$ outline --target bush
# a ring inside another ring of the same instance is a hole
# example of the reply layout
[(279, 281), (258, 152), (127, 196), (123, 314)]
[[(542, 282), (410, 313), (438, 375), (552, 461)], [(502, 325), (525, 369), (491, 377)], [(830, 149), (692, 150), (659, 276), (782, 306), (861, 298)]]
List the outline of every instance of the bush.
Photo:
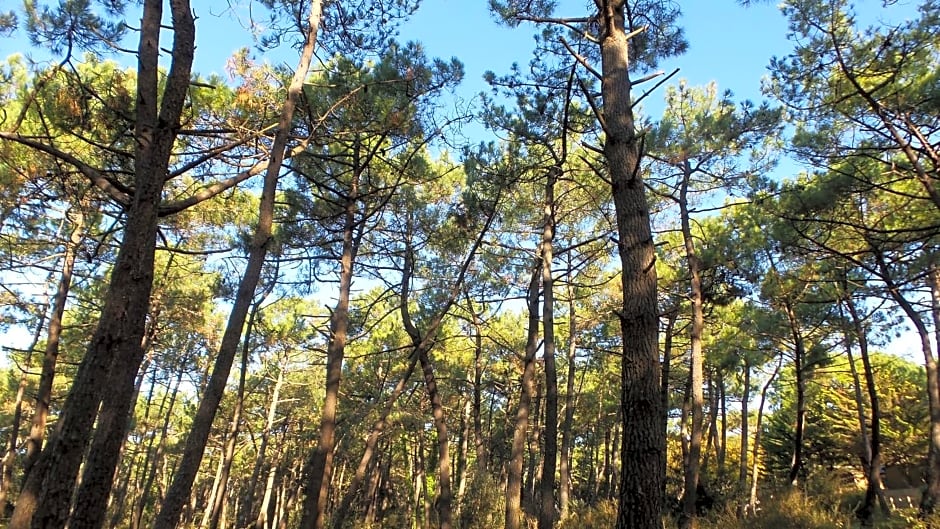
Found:
[(597, 529), (614, 528), (617, 517), (617, 502), (614, 500), (606, 500), (590, 506), (574, 502), (570, 505), (568, 517), (560, 522), (557, 529)]

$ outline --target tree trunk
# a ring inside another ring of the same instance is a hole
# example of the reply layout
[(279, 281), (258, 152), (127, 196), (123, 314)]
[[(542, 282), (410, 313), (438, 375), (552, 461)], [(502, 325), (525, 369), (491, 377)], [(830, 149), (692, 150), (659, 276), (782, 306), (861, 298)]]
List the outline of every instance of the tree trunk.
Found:
[(794, 369), (796, 389), (796, 418), (794, 428), (791, 463), (788, 475), (788, 482), (791, 487), (796, 487), (803, 464), (803, 440), (805, 429), (806, 401), (806, 376), (804, 363), (806, 351), (800, 327), (790, 301), (786, 300), (784, 304), (785, 312), (787, 316), (794, 345)]
[(61, 274), (53, 301), (42, 365), (42, 369), (36, 396), (36, 403), (31, 422), (23, 473), (25, 479), (35, 464), (41, 451), (51, 402), (53, 385), (59, 351), (60, 338), (63, 325), (63, 317), (72, 281), (72, 276), (76, 255), (76, 251), (84, 236), (84, 214), (81, 209), (83, 205), (76, 207), (66, 216), (72, 221), (72, 229), (65, 250)]
[(523, 369), (521, 381), (521, 392), (514, 426), (506, 486), (505, 513), (505, 529), (520, 529), (522, 525), (522, 509), (521, 500), (524, 457), (532, 399), (535, 392), (535, 356), (538, 345), (538, 331), (539, 321), (538, 308), (541, 267), (540, 259), (535, 260), (527, 293), (528, 319), (528, 329), (523, 361)]
[(418, 355), (413, 353), (409, 362), (408, 368), (399, 380), (389, 397), (379, 418), (374, 425), (366, 441), (365, 449), (347, 490), (335, 511), (332, 518), (332, 529), (340, 529), (348, 516), (351, 504), (365, 478), (368, 467), (375, 452), (378, 441), (387, 424), (387, 420), (393, 408), (394, 404), (407, 387), (407, 382), (411, 377), (418, 361)]
[(343, 361), (348, 337), (349, 311), (354, 265), (359, 248), (362, 226), (356, 219), (359, 196), (359, 179), (364, 168), (360, 164), (358, 143), (355, 148), (352, 179), (345, 207), (339, 291), (339, 297), (330, 319), (330, 339), (327, 350), (326, 389), (321, 418), (319, 443), (309, 458), (307, 476), (305, 480), (305, 497), (300, 525), (301, 529), (323, 529), (332, 476), (336, 431), (336, 420)]
[[(279, 366), (277, 378), (274, 386), (264, 429), (261, 435), (261, 440), (256, 461), (242, 503), (237, 523), (239, 527), (247, 527), (249, 518), (254, 512), (255, 490), (259, 481), (266, 458), (267, 449), (275, 422), (280, 393), (284, 380), (284, 366)], [(274, 476), (270, 472), (263, 494), (269, 494), (269, 489), (273, 488)], [(276, 470), (276, 465), (270, 465), (272, 469)], [(262, 506), (261, 513), (266, 510)], [(261, 518), (260, 514), (255, 519)]]
[(605, 137), (603, 150), (611, 183), (618, 235), (618, 249), (622, 266), (622, 309), (618, 312), (624, 348), (621, 363), (621, 417), (624, 433), (620, 459), (622, 463), (616, 529), (660, 529), (662, 521), (666, 447), (665, 436), (666, 417), (661, 406), (658, 340), (658, 311), (654, 245), (650, 225), (650, 215), (639, 165), (641, 155), (640, 140), (636, 134), (631, 97), (629, 38), (626, 25), (624, 0), (599, 0), (600, 13), (598, 19), (601, 30), (602, 94)]
[[(142, 525), (143, 513), (149, 501), (151, 488), (156, 476), (166, 445), (166, 439), (169, 431), (169, 427), (183, 374), (182, 369), (177, 375), (165, 412), (159, 440), (155, 452), (152, 456), (148, 453), (150, 461), (148, 465), (146, 460), (142, 470), (146, 473), (145, 479), (140, 488), (140, 495), (133, 516), (131, 529), (139, 529)], [(119, 520), (115, 519), (111, 526), (117, 526)]]
[(273, 142), (270, 161), (267, 165), (259, 208), (259, 218), (249, 249), (248, 262), (242, 277), (206, 391), (199, 404), (186, 444), (183, 456), (154, 526), (155, 529), (174, 529), (178, 523), (184, 502), (189, 495), (204, 453), (211, 426), (225, 390), (230, 372), (261, 274), (273, 232), (275, 202), (278, 180), (288, 144), (294, 113), (302, 95), (303, 84), (306, 79), (314, 53), (322, 14), (320, 0), (313, 0), (308, 16), (305, 38), (298, 64), (290, 83)]
[(455, 517), (460, 520), (460, 516), (467, 484), (469, 445), (469, 440), (471, 433), (472, 402), (468, 399), (464, 404), (464, 408), (460, 423), (460, 435), (458, 444), (457, 465), (456, 463), (457, 487)]
[(752, 453), (752, 469), (751, 484), (749, 500), (749, 506), (751, 514), (756, 514), (758, 500), (757, 496), (758, 490), (758, 482), (760, 466), (760, 443), (762, 428), (763, 415), (768, 391), (773, 381), (781, 368), (782, 362), (782, 356), (774, 370), (765, 383), (761, 391), (761, 395), (758, 407), (755, 427), (754, 442)]
[(210, 506), (210, 517), (208, 525), (208, 529), (218, 529), (225, 508), (231, 467), (234, 460), (244, 405), (244, 392), (249, 359), (250, 341), (256, 316), (260, 306), (260, 301), (255, 303), (249, 315), (244, 337), (238, 387), (235, 404), (225, 445), (223, 449), (221, 473), (219, 477), (219, 492)]
[[(480, 316), (471, 308), (474, 330), (474, 368), (472, 412), (473, 418), (473, 426), (477, 472), (481, 475), (488, 469), (488, 458), (482, 424), (482, 378), (484, 369), (483, 365), (482, 324)], [(468, 306), (470, 301), (468, 297)]]
[[(7, 504), (7, 495), (12, 486), (14, 466), (19, 444), (19, 437), (22, 421), (23, 404), (29, 376), (33, 361), (33, 356), (41, 337), (45, 324), (49, 307), (47, 295), (45, 302), (40, 304), (41, 310), (30, 342), (26, 350), (26, 356), (18, 384), (16, 396), (14, 400), (14, 410), (10, 428), (10, 435), (2, 461), (2, 469), (0, 475), (0, 508), (5, 509)], [(28, 469), (24, 468), (23, 481), (28, 477)], [(47, 285), (54, 276), (51, 271), (47, 279)]]
[(704, 328), (704, 310), (701, 271), (701, 266), (691, 230), (691, 221), (688, 203), (688, 193), (693, 171), (687, 159), (682, 165), (683, 177), (680, 187), (679, 203), (682, 234), (690, 280), (691, 321), (690, 332), (690, 367), (691, 413), (692, 418), (688, 457), (685, 469), (683, 501), (683, 511), (678, 524), (681, 529), (694, 529), (697, 525), (696, 498), (700, 477), (701, 451), (704, 418), (703, 371), (704, 362), (702, 337)]
[[(162, 0), (144, 0), (138, 54), (134, 169), (136, 180), (133, 200), (127, 211), (127, 221), (98, 325), (73, 383), (54, 433), (31, 472), (18, 501), (10, 527), (14, 529), (28, 529), (31, 524), (48, 529), (62, 529), (68, 522), (71, 529), (97, 529), (102, 523), (120, 448), (124, 437), (135, 377), (143, 355), (142, 343), (153, 279), (158, 210), (173, 145), (180, 127), (180, 117), (188, 91), (194, 50), (195, 25), (188, 0), (171, 1), (174, 38), (171, 64), (159, 98), (158, 67), (159, 43), (162, 21)], [(78, 493), (75, 512), (69, 520), (69, 511), (77, 476), (94, 427), (95, 434)]]
[(741, 427), (738, 484), (738, 493), (743, 494), (747, 488), (748, 466), (749, 423), (749, 409), (751, 368), (749, 358), (745, 355), (743, 363), (742, 397), (741, 406)]
[(568, 290), (569, 334), (569, 340), (568, 347), (565, 404), (562, 429), (561, 456), (559, 463), (560, 486), (559, 493), (560, 519), (564, 520), (568, 516), (572, 481), (571, 474), (573, 439), (573, 420), (575, 401), (575, 383), (577, 351), (577, 332), (578, 332), (573, 289), (569, 286)]
[(553, 243), (555, 231), (554, 211), (555, 207), (554, 194), (555, 181), (562, 173), (561, 167), (555, 166), (549, 169), (545, 192), (543, 231), (541, 241), (541, 250), (543, 305), (542, 317), (543, 339), (543, 355), (545, 378), (544, 426), (538, 518), (538, 529), (552, 529), (556, 516), (555, 501), (558, 431), (558, 392), (554, 329), (554, 301), (552, 267), (553, 259)]

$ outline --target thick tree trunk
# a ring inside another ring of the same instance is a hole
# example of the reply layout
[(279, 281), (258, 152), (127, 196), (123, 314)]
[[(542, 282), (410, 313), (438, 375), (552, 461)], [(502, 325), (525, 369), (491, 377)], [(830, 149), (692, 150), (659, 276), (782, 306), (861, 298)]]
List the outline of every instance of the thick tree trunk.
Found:
[[(170, 1), (174, 36), (171, 65), (159, 97), (158, 62), (163, 0), (144, 0), (138, 55), (135, 142), (135, 194), (127, 213), (127, 222), (99, 322), (65, 403), (56, 430), (30, 474), (19, 499), (10, 525), (11, 529), (26, 529), (32, 525), (46, 529), (62, 529), (68, 522), (71, 529), (96, 529), (102, 525), (119, 451), (124, 437), (135, 377), (143, 356), (142, 342), (153, 279), (158, 210), (173, 144), (180, 127), (180, 117), (188, 91), (194, 50), (195, 25), (188, 0)], [(69, 511), (77, 476), (94, 427), (95, 434), (78, 493), (75, 512), (69, 520)]]
[(535, 389), (535, 354), (538, 347), (538, 330), (539, 322), (538, 307), (541, 270), (541, 262), (537, 259), (533, 267), (527, 294), (528, 318), (528, 329), (523, 361), (523, 369), (521, 381), (521, 392), (514, 426), (507, 478), (505, 506), (505, 529), (521, 529), (523, 515), (521, 501), (523, 465), (531, 404)]
[(621, 372), (621, 417), (624, 433), (620, 459), (623, 465), (620, 477), (617, 529), (659, 529), (662, 523), (666, 447), (665, 436), (665, 414), (661, 406), (658, 340), (658, 317), (654, 245), (650, 225), (650, 214), (640, 170), (640, 140), (636, 134), (631, 97), (629, 34), (626, 25), (624, 0), (598, 0), (601, 41), (603, 117), (605, 130), (604, 153), (611, 182), (618, 236), (618, 247), (622, 268), (622, 308), (618, 313), (623, 341)]

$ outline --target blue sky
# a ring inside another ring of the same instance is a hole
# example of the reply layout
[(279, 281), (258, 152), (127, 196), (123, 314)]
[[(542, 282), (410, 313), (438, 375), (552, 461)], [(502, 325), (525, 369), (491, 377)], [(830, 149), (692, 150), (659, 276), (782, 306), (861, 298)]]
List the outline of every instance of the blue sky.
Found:
[[(736, 0), (686, 0), (681, 2), (683, 12), (682, 23), (690, 48), (685, 54), (664, 62), (661, 66), (666, 72), (680, 67), (680, 72), (671, 82), (686, 79), (691, 86), (716, 81), (721, 89), (731, 89), (737, 100), (761, 100), (760, 84), (772, 56), (788, 55), (794, 45), (787, 38), (787, 24), (778, 7), (772, 2), (766, 2), (747, 8), (741, 7)], [(508, 72), (514, 61), (523, 65), (530, 60), (536, 27), (530, 24), (512, 28), (499, 25), (489, 13), (486, 0), (423, 0), (418, 13), (400, 29), (398, 40), (416, 40), (422, 43), (430, 56), (459, 58), (465, 65), (466, 77), (456, 96), (466, 102), (488, 87), (481, 78), (486, 70), (500, 74)], [(226, 8), (227, 3), (216, 0), (193, 0), (197, 16), (197, 48), (195, 69), (201, 74), (224, 73), (226, 60), (236, 50), (252, 43), (247, 24), (247, 7)], [(899, 0), (888, 9), (884, 9), (881, 0), (859, 0), (857, 8), (862, 19), (899, 18), (911, 15), (915, 0)], [(593, 4), (593, 0), (560, 0), (556, 14), (560, 16), (581, 16), (588, 12), (584, 5)], [(17, 34), (14, 38), (0, 39), (0, 57), (29, 50), (26, 39)], [(264, 56), (265, 60), (294, 66), (297, 52), (286, 48)], [(661, 113), (663, 89), (652, 95), (644, 103), (646, 114), (655, 117)], [(466, 129), (474, 141), (488, 140), (480, 126)], [(131, 66), (133, 58), (128, 55), (117, 59)], [(233, 0), (231, 4), (244, 4), (243, 0)]]
[[(760, 99), (759, 84), (771, 56), (787, 54), (791, 46), (786, 39), (786, 23), (778, 9), (770, 3), (743, 9), (734, 0), (682, 1), (684, 15), (682, 20), (690, 45), (688, 53), (663, 63), (664, 70), (682, 69), (675, 79), (684, 78), (694, 85), (716, 80), (722, 89), (731, 88), (739, 98)], [(466, 67), (466, 78), (457, 95), (466, 100), (487, 89), (482, 77), (486, 70), (506, 74), (514, 61), (523, 65), (530, 60), (536, 28), (530, 24), (512, 28), (499, 25), (489, 13), (487, 0), (424, 0), (415, 16), (399, 30), (399, 40), (416, 40), (424, 45), (430, 56), (459, 58)], [(197, 15), (197, 39), (196, 70), (203, 74), (224, 73), (225, 61), (236, 50), (251, 43), (246, 7), (227, 10), (221, 2), (194, 0), (194, 8)], [(557, 12), (559, 16), (581, 16), (588, 12), (584, 0), (560, 0)], [(0, 40), (0, 57), (29, 50), (26, 40), (19, 35), (13, 38)], [(267, 60), (293, 65), (297, 54), (288, 48), (266, 55)], [(652, 95), (646, 105), (651, 113), (656, 114), (662, 98)], [(129, 55), (118, 59), (130, 64), (133, 60)]]

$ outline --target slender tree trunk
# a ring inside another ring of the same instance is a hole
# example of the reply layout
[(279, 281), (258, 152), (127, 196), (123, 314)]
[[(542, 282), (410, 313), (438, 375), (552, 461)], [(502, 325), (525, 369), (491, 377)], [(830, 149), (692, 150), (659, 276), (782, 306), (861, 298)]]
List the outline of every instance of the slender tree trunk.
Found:
[(244, 396), (246, 377), (248, 366), (250, 346), (250, 341), (256, 316), (260, 306), (260, 302), (254, 304), (249, 316), (244, 336), (238, 386), (235, 404), (225, 445), (223, 449), (221, 473), (219, 477), (219, 493), (215, 496), (215, 500), (210, 506), (210, 517), (208, 525), (208, 529), (218, 529), (225, 508), (231, 467), (234, 460), (244, 405)]
[(378, 441), (387, 424), (387, 420), (393, 408), (394, 404), (407, 387), (407, 383), (414, 371), (418, 360), (418, 355), (413, 353), (409, 362), (408, 368), (399, 380), (389, 397), (379, 418), (374, 425), (366, 441), (365, 449), (347, 490), (336, 509), (332, 518), (332, 529), (340, 529), (349, 515), (349, 509), (361, 485), (365, 478), (368, 467), (375, 452)]
[(421, 363), (421, 370), (424, 374), (424, 386), (428, 394), (428, 400), (431, 406), (431, 414), (434, 418), (434, 427), (437, 431), (438, 483), (438, 497), (434, 503), (440, 522), (440, 529), (450, 529), (452, 516), (451, 509), (452, 497), (450, 479), (450, 463), (449, 444), (447, 430), (447, 423), (444, 416), (444, 406), (440, 393), (437, 389), (437, 379), (434, 374), (434, 367), (427, 352), (422, 348), (418, 353), (418, 359)]
[[(668, 313), (663, 346), (662, 373), (660, 393), (661, 393), (661, 405), (665, 414), (669, 409), (670, 381), (672, 354), (675, 325), (678, 318), (679, 312), (678, 307), (674, 310), (669, 310)], [(684, 417), (682, 423), (684, 425)]]
[[(49, 307), (48, 296), (45, 302), (41, 304), (41, 311), (30, 342), (26, 350), (26, 356), (20, 377), (14, 402), (14, 411), (10, 429), (10, 435), (2, 462), (2, 468), (0, 476), (0, 508), (5, 509), (7, 504), (7, 496), (13, 481), (13, 474), (22, 420), (23, 403), (34, 354), (44, 329)], [(23, 481), (28, 477), (28, 468), (24, 468)], [(51, 282), (54, 273), (50, 272), (47, 283)]]
[[(937, 503), (940, 499), (940, 376), (926, 325), (914, 307), (907, 301), (891, 278), (890, 271), (881, 254), (876, 252), (879, 267), (886, 282), (889, 292), (911, 321), (917, 331), (925, 361), (927, 380), (928, 405), (930, 420), (927, 468), (927, 486), (923, 495), (920, 507), (921, 514), (925, 516), (935, 513)], [(932, 312), (935, 326), (940, 323), (940, 274), (936, 263), (931, 263), (928, 276), (931, 290)], [(940, 339), (940, 331), (935, 329), (935, 337)]]
[(794, 428), (791, 464), (788, 474), (788, 482), (792, 488), (797, 485), (803, 465), (803, 450), (805, 427), (806, 403), (806, 376), (804, 363), (806, 351), (804, 342), (795, 313), (789, 300), (786, 300), (784, 306), (788, 320), (791, 334), (794, 344), (794, 369), (796, 388), (796, 418)]
[(558, 392), (554, 328), (554, 301), (552, 268), (553, 258), (553, 243), (555, 231), (555, 210), (554, 189), (556, 179), (562, 175), (561, 167), (555, 166), (549, 169), (545, 192), (543, 232), (541, 242), (541, 250), (543, 305), (542, 317), (543, 339), (543, 356), (545, 376), (545, 396), (544, 427), (538, 522), (538, 529), (551, 529), (556, 518), (555, 499), (558, 440)]
[(521, 393), (515, 420), (508, 470), (505, 505), (505, 529), (520, 529), (522, 525), (522, 509), (521, 500), (523, 465), (531, 404), (535, 389), (535, 354), (538, 347), (538, 330), (539, 322), (538, 307), (541, 270), (541, 262), (537, 259), (533, 267), (527, 294), (528, 316), (528, 328), (523, 363), (523, 369), (521, 383)]
[(313, 0), (310, 5), (304, 43), (298, 63), (287, 92), (287, 97), (282, 108), (277, 131), (273, 141), (271, 159), (267, 166), (259, 208), (259, 218), (249, 249), (248, 262), (242, 277), (207, 388), (197, 410), (181, 461), (154, 526), (155, 529), (174, 529), (178, 523), (183, 505), (190, 492), (201, 462), (214, 418), (223, 395), (250, 307), (252, 303), (273, 233), (275, 198), (278, 180), (289, 140), (292, 122), (314, 54), (322, 12), (321, 0)]
[[(471, 308), (471, 312), (473, 319), (474, 333), (474, 367), (472, 413), (477, 472), (480, 476), (487, 471), (488, 464), (488, 457), (482, 424), (482, 380), (484, 368), (483, 364), (482, 323), (478, 314)], [(468, 296), (468, 305), (471, 304)]]
[(716, 456), (718, 468), (718, 473), (721, 477), (725, 475), (725, 470), (727, 439), (727, 406), (724, 377), (719, 365), (716, 369), (716, 383), (718, 394), (718, 402), (720, 414), (720, 423), (718, 451)]
[[(279, 402), (279, 398), (284, 379), (284, 367), (279, 366), (277, 378), (274, 386), (264, 429), (261, 435), (261, 439), (255, 464), (240, 511), (238, 526), (243, 528), (248, 526), (249, 517), (254, 514), (254, 504), (255, 490), (260, 479), (262, 470), (265, 462), (267, 449), (277, 416), (277, 409)], [(269, 473), (269, 483), (262, 494), (268, 494), (268, 488), (273, 488), (274, 475)], [(271, 465), (272, 469), (276, 469), (276, 465)], [(262, 506), (261, 513), (266, 510)], [(259, 519), (260, 514), (254, 518)]]
[(561, 456), (559, 463), (560, 486), (559, 493), (560, 519), (564, 520), (568, 517), (572, 480), (571, 474), (573, 435), (573, 420), (575, 400), (575, 384), (577, 349), (577, 332), (578, 332), (573, 290), (569, 285), (568, 291), (569, 335), (566, 383), (565, 405), (562, 429)]
[[(140, 496), (133, 514), (132, 529), (139, 529), (142, 525), (143, 513), (150, 499), (150, 494), (166, 445), (166, 439), (168, 435), (170, 422), (172, 418), (177, 395), (182, 381), (183, 371), (180, 370), (174, 383), (165, 412), (159, 440), (154, 454), (150, 457), (151, 463), (143, 466), (146, 476), (144, 481), (140, 488)], [(118, 519), (115, 519), (111, 526), (117, 526)]]
[(265, 529), (268, 525), (268, 521), (269, 511), (272, 504), (272, 498), (274, 494), (275, 483), (277, 474), (278, 464), (273, 462), (269, 467), (261, 502), (259, 507), (259, 511), (254, 524), (255, 529)]
[(782, 356), (774, 370), (768, 378), (761, 391), (761, 395), (758, 407), (755, 427), (754, 442), (752, 452), (752, 468), (751, 485), (749, 501), (750, 512), (755, 515), (758, 502), (758, 484), (760, 465), (760, 443), (762, 428), (763, 413), (765, 408), (766, 399), (768, 391), (773, 381), (776, 377), (782, 365)]
[(345, 208), (339, 291), (339, 297), (330, 319), (330, 341), (327, 349), (326, 390), (323, 408), (321, 412), (320, 437), (317, 447), (309, 458), (302, 515), (299, 526), (303, 529), (323, 529), (332, 477), (336, 430), (336, 420), (343, 361), (348, 338), (349, 308), (352, 286), (354, 262), (358, 253), (362, 227), (356, 220), (359, 196), (359, 179), (363, 170), (360, 164), (359, 144), (355, 148), (352, 180)]
[(703, 373), (704, 358), (703, 351), (704, 309), (701, 270), (701, 266), (691, 230), (691, 221), (688, 203), (688, 193), (692, 175), (692, 168), (687, 159), (683, 164), (683, 175), (679, 198), (681, 228), (690, 280), (690, 298), (692, 310), (690, 332), (690, 366), (691, 412), (692, 418), (688, 457), (684, 479), (683, 510), (679, 523), (680, 529), (694, 529), (697, 525), (697, 491), (700, 479), (701, 451), (704, 418)]
[(639, 166), (641, 154), (640, 141), (636, 133), (631, 99), (630, 56), (625, 14), (625, 0), (598, 0), (602, 73), (603, 123), (605, 131), (604, 152), (611, 183), (618, 235), (618, 247), (622, 268), (622, 309), (618, 312), (624, 349), (621, 362), (621, 417), (624, 433), (620, 460), (624, 466), (620, 475), (617, 529), (660, 529), (662, 519), (666, 448), (665, 436), (666, 416), (661, 406), (658, 340), (658, 310), (654, 244), (650, 226), (650, 214)]
[(67, 215), (72, 223), (72, 229), (65, 250), (61, 274), (53, 301), (43, 359), (39, 385), (37, 389), (35, 409), (32, 417), (24, 467), (24, 479), (36, 463), (42, 448), (51, 401), (65, 308), (71, 285), (77, 249), (85, 236), (84, 215), (80, 207), (74, 208)]
[(460, 520), (460, 516), (467, 484), (469, 445), (469, 439), (471, 435), (471, 426), (472, 402), (468, 399), (464, 404), (464, 410), (461, 416), (460, 431), (460, 436), (458, 445), (457, 466), (457, 485), (455, 517)]
[[(542, 428), (541, 423), (543, 411), (542, 402), (542, 385), (537, 373), (536, 373), (535, 390), (533, 401), (533, 416), (532, 427), (528, 437), (528, 455), (526, 473), (524, 480), (523, 501), (526, 506), (537, 507), (536, 494), (536, 484), (539, 479), (542, 453), (540, 449)], [(536, 371), (538, 371), (538, 367), (536, 363)]]
[(750, 359), (745, 355), (743, 361), (742, 399), (741, 402), (741, 437), (738, 479), (738, 493), (743, 494), (747, 489), (748, 467), (749, 422), (749, 408), (751, 376), (751, 370)]
[[(134, 172), (136, 177), (134, 198), (127, 212), (127, 222), (99, 322), (69, 393), (55, 431), (29, 476), (19, 499), (10, 525), (11, 529), (26, 529), (33, 525), (47, 529), (62, 529), (68, 522), (71, 529), (98, 529), (103, 521), (119, 452), (124, 436), (135, 377), (143, 356), (142, 342), (154, 274), (154, 259), (158, 211), (172, 148), (180, 127), (180, 117), (188, 91), (194, 50), (195, 24), (188, 0), (170, 1), (174, 36), (171, 64), (159, 99), (158, 66), (163, 0), (144, 0), (138, 53)], [(69, 520), (69, 512), (76, 479), (94, 428), (94, 438), (78, 492), (75, 511)]]

